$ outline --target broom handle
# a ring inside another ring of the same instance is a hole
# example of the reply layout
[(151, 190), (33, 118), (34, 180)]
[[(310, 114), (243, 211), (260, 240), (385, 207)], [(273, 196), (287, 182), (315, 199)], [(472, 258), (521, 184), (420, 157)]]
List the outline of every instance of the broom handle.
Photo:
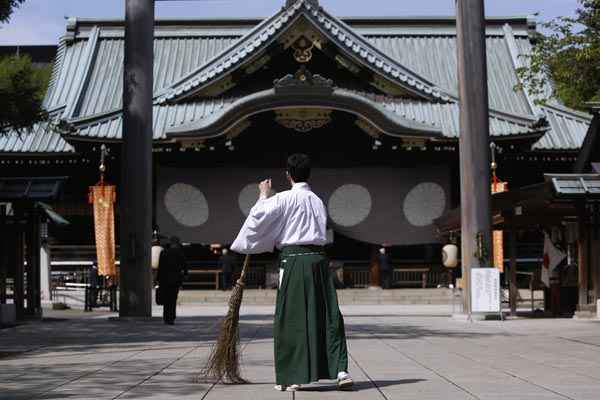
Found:
[(250, 261), (250, 256), (249, 254), (245, 256), (245, 257), (241, 274), (239, 280), (238, 278), (238, 283), (240, 283), (242, 285), (244, 285), (245, 278)]

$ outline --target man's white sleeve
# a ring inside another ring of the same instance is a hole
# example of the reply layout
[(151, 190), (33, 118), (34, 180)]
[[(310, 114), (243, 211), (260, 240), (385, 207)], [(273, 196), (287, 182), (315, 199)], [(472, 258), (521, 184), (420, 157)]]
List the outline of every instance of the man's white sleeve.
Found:
[(259, 199), (250, 212), (237, 237), (230, 248), (237, 253), (246, 254), (258, 254), (273, 251), (278, 237), (282, 229), (282, 217), (283, 213), (281, 208), (279, 196), (276, 195), (270, 198)]

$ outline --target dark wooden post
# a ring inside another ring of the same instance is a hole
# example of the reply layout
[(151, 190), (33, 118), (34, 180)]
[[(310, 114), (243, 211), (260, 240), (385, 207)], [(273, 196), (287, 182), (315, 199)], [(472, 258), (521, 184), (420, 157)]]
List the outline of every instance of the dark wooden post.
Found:
[(588, 304), (588, 280), (589, 258), (589, 238), (587, 226), (587, 213), (584, 205), (578, 205), (578, 223), (579, 227), (578, 244), (578, 306), (580, 308)]
[[(6, 283), (7, 277), (9, 258), (8, 254), (13, 251), (9, 244), (9, 239), (10, 235), (6, 231), (4, 216), (0, 214), (0, 299), (0, 304), (6, 304), (7, 296), (7, 287)], [(0, 208), (0, 213), (3, 211)]]
[[(457, 0), (458, 75), (459, 79), (460, 111), (460, 138), (461, 214), (462, 261), (464, 288), (464, 312), (471, 314), (470, 290), (470, 269), (476, 267), (489, 267), (491, 254), (491, 221), (490, 168), (488, 103), (484, 5), (484, 0)], [(481, 246), (478, 247), (477, 235), (481, 235)], [(476, 256), (478, 249), (483, 251)]]
[(379, 256), (378, 246), (372, 245), (371, 248), (371, 254), (369, 268), (369, 287), (380, 287), (380, 278), (379, 273), (380, 275), (379, 264), (379, 259), (378, 254)]
[(29, 215), (28, 218), (27, 231), (25, 235), (27, 251), (27, 301), (26, 314), (32, 316), (41, 316), (41, 301), (40, 278), (40, 217), (37, 211), (33, 207), (28, 211)]
[(22, 226), (18, 221), (16, 226), (13, 245), (14, 245), (14, 251), (13, 253), (14, 257), (12, 261), (14, 264), (14, 279), (13, 300), (15, 305), (16, 319), (19, 320), (23, 319), (24, 315), (24, 239), (24, 234), (22, 230)]
[(516, 229), (512, 229), (509, 233), (509, 244), (508, 242), (509, 250), (509, 297), (510, 311), (512, 316), (516, 316), (517, 312), (518, 289), (517, 282), (517, 235), (518, 233)]
[(150, 317), (152, 308), (151, 293), (151, 246), (152, 224), (152, 122), (154, 21), (154, 0), (126, 0), (125, 44), (123, 100), (123, 140), (121, 158), (120, 205), (120, 317)]

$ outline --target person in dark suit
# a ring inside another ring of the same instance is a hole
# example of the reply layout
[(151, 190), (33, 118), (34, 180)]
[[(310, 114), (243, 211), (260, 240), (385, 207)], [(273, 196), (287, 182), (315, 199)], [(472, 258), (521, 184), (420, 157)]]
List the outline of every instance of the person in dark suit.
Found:
[(183, 282), (184, 276), (188, 275), (188, 266), (179, 238), (175, 236), (170, 238), (170, 243), (169, 247), (161, 252), (159, 260), (159, 266), (157, 276), (158, 282), (163, 304), (163, 319), (166, 324), (173, 325), (176, 317), (176, 306), (179, 289)]
[(228, 290), (232, 288), (232, 279), (233, 269), (235, 261), (234, 257), (230, 255), (227, 248), (222, 249), (222, 255), (220, 256), (218, 261), (218, 265), (222, 270), (222, 284), (221, 288), (224, 290)]
[(90, 289), (89, 290), (89, 297), (90, 295), (89, 301), (90, 307), (97, 307), (98, 291), (99, 282), (98, 265), (95, 260), (89, 270), (88, 277), (88, 281)]
[(378, 260), (379, 267), (380, 285), (383, 289), (390, 289), (391, 268), (389, 260), (389, 256), (388, 256), (384, 247), (381, 247), (379, 251)]

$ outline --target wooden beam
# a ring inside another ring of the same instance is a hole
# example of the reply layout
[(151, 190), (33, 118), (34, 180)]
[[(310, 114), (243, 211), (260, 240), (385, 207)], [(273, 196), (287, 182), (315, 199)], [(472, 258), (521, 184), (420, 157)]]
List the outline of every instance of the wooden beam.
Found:
[(546, 219), (541, 216), (532, 216), (526, 215), (524, 216), (519, 216), (501, 221), (497, 221), (499, 225), (494, 225), (500, 227), (504, 229), (508, 229), (529, 230), (539, 230), (539, 227), (548, 226), (548, 227), (553, 226), (561, 225), (565, 218), (558, 216), (548, 216)]
[(154, 0), (126, 0), (123, 102), (123, 135), (119, 207), (120, 205), (120, 317), (151, 317), (152, 306), (151, 289), (151, 269), (152, 203), (152, 188), (153, 86), (154, 7)]
[[(470, 268), (489, 267), (492, 250), (491, 225), (490, 165), (489, 134), (489, 117), (484, 7), (484, 0), (457, 0), (457, 26), (458, 68), (460, 104), (460, 141), (461, 211), (461, 223), (463, 279), (465, 285), (464, 312), (471, 314), (470, 292)], [(476, 239), (480, 236), (481, 240)]]

